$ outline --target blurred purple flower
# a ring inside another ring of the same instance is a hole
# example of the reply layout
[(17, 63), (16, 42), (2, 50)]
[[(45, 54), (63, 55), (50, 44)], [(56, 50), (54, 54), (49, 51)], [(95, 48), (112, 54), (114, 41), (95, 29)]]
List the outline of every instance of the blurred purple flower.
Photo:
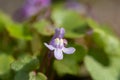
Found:
[(70, 9), (68, 10), (72, 10), (81, 14), (84, 14), (84, 16), (87, 12), (87, 6), (81, 3), (77, 0), (67, 0), (65, 4), (65, 8)]
[(55, 34), (49, 44), (45, 43), (44, 43), (47, 48), (52, 51), (54, 51), (54, 55), (57, 60), (62, 60), (63, 58), (63, 52), (66, 54), (73, 54), (75, 52), (75, 48), (71, 47), (67, 48), (65, 46), (67, 42), (65, 39), (63, 39), (65, 32), (64, 28), (58, 28), (55, 30)]
[(51, 0), (27, 0), (22, 7), (23, 8), (18, 9), (15, 13), (13, 17), (14, 19), (15, 20), (21, 22), (27, 19), (32, 16), (33, 16), (39, 12), (45, 9), (50, 6)]

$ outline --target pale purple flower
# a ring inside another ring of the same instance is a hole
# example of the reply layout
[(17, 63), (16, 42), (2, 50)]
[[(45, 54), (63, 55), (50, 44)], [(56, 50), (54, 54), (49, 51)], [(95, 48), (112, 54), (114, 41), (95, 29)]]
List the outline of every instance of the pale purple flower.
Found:
[(34, 15), (40, 11), (41, 10), (49, 6), (50, 4), (50, 0), (28, 0), (26, 3), (25, 7), (26, 11), (26, 13), (29, 13), (26, 15), (30, 16)]
[(75, 52), (75, 48), (71, 47), (67, 48), (64, 46), (68, 43), (67, 42), (65, 39), (63, 39), (65, 32), (64, 28), (58, 28), (55, 30), (55, 34), (49, 44), (45, 43), (44, 43), (47, 48), (52, 51), (54, 51), (54, 55), (57, 60), (62, 60), (63, 58), (63, 53), (68, 54), (73, 54)]
[(23, 8), (18, 9), (15, 13), (13, 17), (15, 18), (13, 19), (20, 22), (25, 20), (31, 17), (32, 16), (36, 15), (36, 14), (45, 9), (49, 7), (51, 2), (51, 0), (26, 0), (26, 1), (22, 7)]
[(65, 4), (65, 8), (70, 9), (68, 10), (72, 10), (81, 14), (85, 15), (87, 12), (87, 6), (86, 5), (81, 3), (77, 0), (67, 0)]

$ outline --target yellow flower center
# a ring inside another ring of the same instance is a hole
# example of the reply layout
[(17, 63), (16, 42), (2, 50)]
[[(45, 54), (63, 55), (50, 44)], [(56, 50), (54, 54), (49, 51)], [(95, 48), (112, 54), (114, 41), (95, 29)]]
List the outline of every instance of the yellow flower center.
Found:
[(55, 40), (55, 44), (58, 46), (63, 46), (63, 39), (56, 38)]

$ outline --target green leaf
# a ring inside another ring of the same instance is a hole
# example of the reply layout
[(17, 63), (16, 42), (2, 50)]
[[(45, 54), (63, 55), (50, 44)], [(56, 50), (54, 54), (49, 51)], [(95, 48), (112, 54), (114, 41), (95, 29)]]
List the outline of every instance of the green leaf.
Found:
[(25, 80), (29, 80), (29, 73), (27, 72), (21, 71), (17, 73), (16, 74), (14, 78), (14, 80), (22, 80), (20, 79)]
[(17, 73), (15, 77), (15, 80), (22, 80), (20, 79), (25, 80), (47, 80), (47, 77), (42, 73), (37, 73), (33, 71), (28, 73), (29, 72), (20, 71), (22, 72)]
[(47, 77), (42, 73), (40, 73), (30, 72), (29, 77), (30, 77), (29, 80), (47, 80)]
[(100, 25), (96, 22), (91, 19), (88, 19), (88, 24), (93, 30), (93, 39), (98, 46), (104, 50), (107, 54), (114, 55), (120, 55), (120, 42), (112, 32), (112, 30), (108, 29), (106, 26)]
[(92, 19), (91, 18), (87, 18), (87, 24), (93, 29), (100, 28), (100, 25)]
[[(30, 78), (34, 78), (33, 77), (29, 75), (32, 75), (32, 73), (30, 74), (31, 71), (36, 70), (39, 66), (39, 60), (35, 57), (33, 57), (29, 55), (21, 55), (23, 56), (19, 56), (21, 57), (16, 61), (13, 63), (12, 63), (11, 67), (15, 72), (16, 70), (16, 73), (14, 79), (17, 80), (22, 80), (20, 79), (25, 80), (30, 80), (28, 79), (33, 80)], [(35, 78), (35, 80), (36, 80), (36, 79)]]
[(112, 36), (109, 34), (108, 34), (102, 30), (98, 29), (95, 29), (93, 34), (93, 38), (97, 45), (103, 49), (104, 49), (104, 50), (107, 54), (116, 55), (120, 55), (120, 42), (116, 37)]
[(2, 26), (2, 27), (6, 28), (7, 32), (8, 30), (9, 35), (15, 38), (20, 39), (27, 40), (31, 40), (31, 36), (30, 35), (26, 35), (24, 29), (23, 25), (13, 22), (9, 16), (1, 12), (0, 13), (0, 26)]
[(47, 80), (47, 77), (42, 73), (38, 73), (36, 77), (36, 80)]
[(77, 75), (79, 70), (80, 69), (79, 64), (83, 59), (86, 53), (85, 49), (82, 47), (78, 45), (71, 45), (76, 48), (76, 52), (75, 53), (70, 55), (65, 55), (64, 53), (64, 59), (60, 61), (56, 60), (55, 60), (54, 64), (54, 68), (57, 72), (59, 76), (64, 76), (62, 75), (68, 74)]
[(35, 30), (41, 34), (47, 36), (48, 36), (52, 35), (54, 31), (53, 32), (54, 29), (53, 28), (47, 20), (40, 20), (40, 21), (35, 23), (34, 26)]
[(76, 49), (75, 53), (70, 55), (66, 54), (64, 55), (66, 59), (72, 59), (77, 62), (79, 62), (83, 61), (83, 59), (85, 56), (87, 52), (87, 51), (83, 46), (76, 44), (69, 43), (68, 46), (71, 46), (75, 48)]
[(99, 24), (92, 19), (90, 18), (87, 19), (87, 23), (93, 30), (98, 29), (100, 29), (107, 33), (108, 34), (109, 34), (114, 36), (115, 35), (110, 27), (111, 26), (109, 26), (105, 24)]
[(26, 35), (24, 31), (24, 27), (22, 25), (16, 24), (18, 25), (14, 24), (12, 25), (10, 25), (7, 27), (6, 28), (9, 33), (9, 35), (15, 38), (25, 40), (31, 40), (33, 38), (29, 35)]
[(105, 54), (102, 50), (94, 49), (92, 49), (89, 54), (89, 56), (88, 54), (85, 58), (85, 65), (93, 79), (94, 80), (119, 80), (120, 79), (119, 75), (120, 77), (120, 63), (119, 65), (120, 57), (118, 56), (109, 56)]
[(37, 73), (37, 74), (34, 72), (30, 72), (29, 77), (30, 77), (29, 80), (47, 80), (47, 77), (42, 73)]
[(4, 53), (0, 53), (0, 75), (3, 75), (9, 73), (10, 69), (10, 65), (14, 60), (15, 59), (11, 56)]
[(56, 26), (59, 27), (64, 27), (66, 30), (66, 35), (65, 36), (69, 38), (78, 38), (82, 36), (84, 36), (85, 33), (88, 28), (86, 24), (86, 21), (84, 17), (83, 19), (82, 15), (81, 17), (79, 13), (69, 10), (59, 8), (55, 8), (54, 10), (53, 8), (52, 17), (53, 21), (54, 21)]
[(29, 80), (36, 80), (36, 73), (34, 72), (30, 72), (29, 75)]
[(39, 60), (38, 59), (33, 57), (29, 55), (24, 55), (22, 56), (17, 60), (11, 64), (11, 68), (16, 71), (22, 71), (20, 70), (24, 71), (27, 71), (28, 72), (38, 68), (39, 64)]

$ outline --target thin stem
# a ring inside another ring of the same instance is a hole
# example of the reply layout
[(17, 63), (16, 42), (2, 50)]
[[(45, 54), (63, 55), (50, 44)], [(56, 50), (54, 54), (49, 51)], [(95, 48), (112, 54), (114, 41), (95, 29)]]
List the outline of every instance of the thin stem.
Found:
[(49, 55), (51, 56), (48, 56), (48, 61), (47, 59), (48, 63), (47, 61), (46, 71), (46, 75), (49, 77), (50, 77), (50, 73), (52, 69), (53, 62), (54, 58), (53, 60), (53, 55), (52, 54), (54, 53), (50, 52)]
[(47, 58), (46, 60), (46, 58), (48, 54), (48, 52), (46, 52), (41, 62), (40, 67), (40, 73), (41, 71), (42, 73), (45, 66)]
[(40, 65), (40, 72), (43, 72), (44, 68), (46, 71), (46, 73), (45, 73), (47, 77), (51, 77), (49, 76), (52, 68), (53, 60), (53, 56), (51, 51), (48, 51), (44, 56), (42, 61)]

